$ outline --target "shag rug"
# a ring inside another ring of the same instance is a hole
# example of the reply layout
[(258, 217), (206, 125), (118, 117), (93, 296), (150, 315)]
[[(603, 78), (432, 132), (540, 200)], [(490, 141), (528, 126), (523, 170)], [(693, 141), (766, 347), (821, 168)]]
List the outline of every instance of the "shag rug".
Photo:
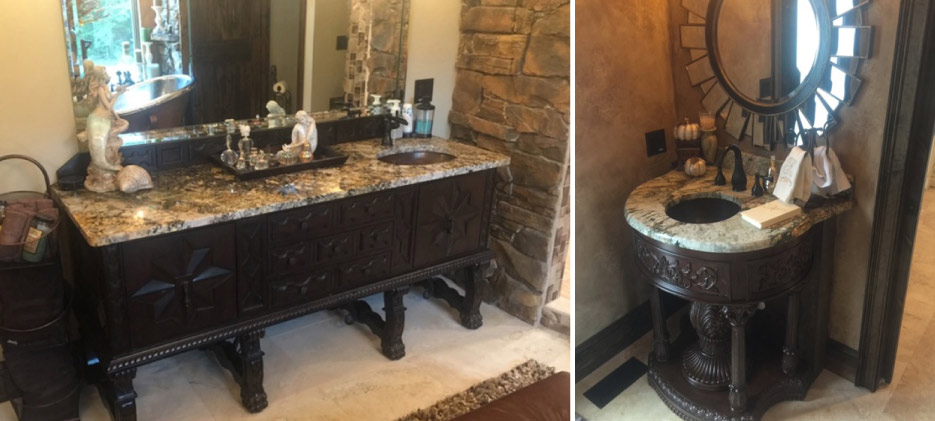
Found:
[(427, 408), (418, 410), (396, 421), (447, 421), (474, 410), (491, 402), (546, 378), (555, 373), (555, 369), (533, 360), (529, 360), (507, 372), (479, 383), (460, 393), (448, 397)]

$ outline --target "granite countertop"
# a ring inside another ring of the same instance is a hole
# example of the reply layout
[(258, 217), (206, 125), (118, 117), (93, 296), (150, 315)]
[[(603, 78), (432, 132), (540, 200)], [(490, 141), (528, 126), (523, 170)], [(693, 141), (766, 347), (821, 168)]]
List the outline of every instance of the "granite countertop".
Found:
[[(510, 160), (507, 156), (462, 143), (435, 138), (398, 140), (393, 148), (382, 147), (378, 139), (345, 143), (333, 146), (336, 151), (350, 155), (344, 166), (310, 170), (249, 181), (237, 181), (234, 176), (215, 166), (207, 164), (153, 174), (155, 189), (127, 195), (119, 192), (97, 193), (82, 189), (75, 192), (58, 190), (55, 185), (52, 190), (91, 246), (99, 247), (298, 207), (509, 165)], [(377, 161), (377, 157), (399, 151), (428, 150), (448, 153), (458, 157), (451, 161), (433, 165), (399, 166)], [(291, 183), (295, 186), (298, 194), (284, 195), (279, 192), (281, 187)]]
[(668, 206), (686, 199), (705, 197), (715, 197), (730, 200), (741, 205), (741, 212), (768, 202), (779, 199), (769, 193), (755, 199), (750, 192), (755, 178), (748, 174), (747, 191), (733, 192), (730, 185), (731, 170), (725, 168), (724, 173), (728, 181), (726, 186), (715, 186), (713, 181), (717, 170), (709, 165), (704, 176), (697, 178), (690, 177), (682, 171), (674, 170), (642, 184), (631, 193), (626, 203), (625, 216), (630, 226), (638, 232), (659, 242), (695, 251), (723, 253), (749, 252), (768, 248), (803, 235), (815, 225), (855, 206), (854, 199), (835, 199), (815, 208), (808, 209), (794, 218), (769, 228), (759, 229), (743, 220), (739, 213), (724, 221), (706, 224), (683, 223), (669, 217), (665, 212)]

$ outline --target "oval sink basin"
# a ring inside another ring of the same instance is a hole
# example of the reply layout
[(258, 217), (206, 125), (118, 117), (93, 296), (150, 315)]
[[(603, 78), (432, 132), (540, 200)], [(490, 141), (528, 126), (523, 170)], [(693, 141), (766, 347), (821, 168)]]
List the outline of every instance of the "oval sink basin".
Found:
[(454, 155), (438, 152), (428, 151), (413, 151), (409, 152), (402, 152), (379, 157), (378, 160), (395, 165), (424, 165), (441, 163), (450, 161), (456, 158)]
[(731, 218), (740, 211), (741, 206), (729, 200), (717, 198), (698, 198), (685, 200), (668, 207), (665, 213), (670, 217), (683, 223), (702, 224), (718, 222)]
[(119, 96), (114, 105), (116, 112), (121, 115), (134, 113), (156, 107), (189, 92), (192, 88), (193, 78), (183, 74), (156, 77), (141, 82), (127, 88), (125, 92)]

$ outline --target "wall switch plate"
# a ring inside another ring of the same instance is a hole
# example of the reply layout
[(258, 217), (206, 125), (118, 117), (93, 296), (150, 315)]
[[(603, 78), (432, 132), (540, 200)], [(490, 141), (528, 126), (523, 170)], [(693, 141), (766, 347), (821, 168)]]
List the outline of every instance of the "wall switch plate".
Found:
[(645, 133), (647, 156), (649, 157), (666, 152), (666, 138), (664, 129), (662, 129)]
[(419, 103), (422, 98), (428, 98), (428, 101), (432, 102), (434, 79), (423, 79), (414, 81), (414, 102)]

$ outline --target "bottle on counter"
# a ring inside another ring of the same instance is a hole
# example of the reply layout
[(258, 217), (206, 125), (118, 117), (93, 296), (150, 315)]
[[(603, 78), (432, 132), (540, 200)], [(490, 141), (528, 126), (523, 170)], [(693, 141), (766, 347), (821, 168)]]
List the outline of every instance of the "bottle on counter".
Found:
[[(396, 99), (390, 99), (385, 102), (389, 105), (389, 114), (394, 117), (401, 117), (400, 100)], [(392, 129), (391, 134), (391, 138), (394, 140), (399, 139), (403, 137), (403, 126), (401, 123), (398, 128)]]
[(382, 95), (371, 94), (373, 101), (371, 102), (370, 109), (371, 115), (382, 115), (384, 111), (384, 107), (381, 102)]
[(402, 127), (403, 133), (403, 137), (407, 138), (412, 137), (414, 129), (413, 104), (407, 103), (402, 105), (402, 118), (406, 120), (407, 124)]
[(775, 155), (771, 155), (770, 160), (770, 165), (766, 176), (764, 179), (764, 186), (767, 192), (772, 193), (775, 187), (776, 181), (778, 174), (776, 159)]

